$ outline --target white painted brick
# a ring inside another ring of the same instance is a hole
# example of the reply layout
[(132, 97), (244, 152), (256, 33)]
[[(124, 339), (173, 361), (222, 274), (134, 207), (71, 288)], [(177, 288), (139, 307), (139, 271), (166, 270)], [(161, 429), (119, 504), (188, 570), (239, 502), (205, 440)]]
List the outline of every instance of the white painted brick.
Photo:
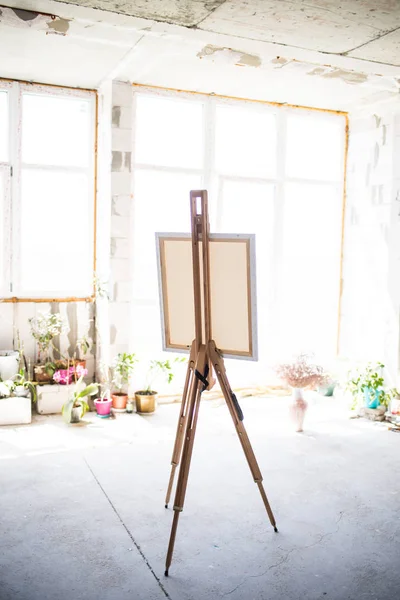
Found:
[(113, 172), (111, 175), (111, 192), (113, 196), (123, 196), (130, 195), (131, 191), (132, 179), (131, 173), (127, 172)]
[(130, 129), (112, 128), (112, 151), (123, 151), (128, 152), (132, 150), (133, 143), (132, 142), (132, 130)]
[(128, 217), (112, 215), (111, 218), (111, 238), (129, 238), (130, 220)]
[(130, 307), (129, 303), (125, 302), (112, 302), (109, 307), (110, 323), (110, 331), (113, 344), (123, 344), (127, 343), (129, 339)]
[(133, 99), (133, 89), (131, 85), (127, 83), (119, 82), (113, 82), (112, 89), (112, 105), (115, 106), (128, 107), (132, 105)]
[(128, 342), (124, 344), (118, 343), (120, 344), (111, 344), (110, 347), (110, 360), (112, 363), (112, 360), (120, 353), (127, 352), (131, 351), (129, 349)]
[(132, 107), (130, 106), (121, 106), (121, 109), (119, 127), (122, 129), (129, 129), (131, 130), (133, 126), (133, 118)]
[(132, 283), (129, 281), (123, 281), (115, 283), (115, 302), (130, 302), (132, 299)]
[(121, 281), (128, 281), (130, 278), (130, 267), (129, 260), (124, 258), (111, 258), (110, 263), (111, 279), (114, 284)]
[(129, 239), (119, 238), (113, 238), (111, 245), (111, 256), (114, 258), (129, 258), (130, 252), (130, 244)]
[(130, 195), (122, 195), (120, 196), (114, 196), (112, 199), (112, 211), (114, 215), (123, 216), (129, 216), (130, 214), (132, 203), (132, 199)]

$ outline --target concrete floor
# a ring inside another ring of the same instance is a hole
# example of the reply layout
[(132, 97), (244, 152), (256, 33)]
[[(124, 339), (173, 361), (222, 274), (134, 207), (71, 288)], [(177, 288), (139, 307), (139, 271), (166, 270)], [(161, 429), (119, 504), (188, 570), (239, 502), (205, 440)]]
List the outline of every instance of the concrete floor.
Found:
[(400, 483), (399, 472), (400, 434), (389, 432), (385, 424), (350, 419), (340, 400), (311, 396), (304, 434), (295, 434), (287, 417), (288, 398), (249, 398), (241, 401), (246, 426), (264, 476), (265, 487), (278, 523), (279, 533), (273, 533), (257, 489), (250, 475), (227, 410), (220, 402), (203, 401), (184, 511), (181, 515), (170, 578), (164, 578), (164, 564), (173, 511), (164, 509), (164, 497), (179, 405), (163, 405), (154, 416), (122, 415), (107, 422), (89, 414), (86, 425), (65, 426), (59, 416), (37, 417), (31, 426), (0, 428), (0, 600), (196, 600), (226, 598), (233, 600), (334, 600), (392, 600), (400, 598)]

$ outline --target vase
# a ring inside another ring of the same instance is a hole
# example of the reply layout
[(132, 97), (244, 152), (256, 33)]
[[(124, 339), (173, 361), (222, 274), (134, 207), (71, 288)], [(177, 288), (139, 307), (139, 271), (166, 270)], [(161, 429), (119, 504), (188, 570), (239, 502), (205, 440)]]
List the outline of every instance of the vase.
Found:
[(290, 406), (290, 414), (292, 419), (295, 424), (296, 432), (302, 432), (305, 415), (307, 408), (307, 403), (304, 398), (302, 388), (292, 388), (292, 402)]

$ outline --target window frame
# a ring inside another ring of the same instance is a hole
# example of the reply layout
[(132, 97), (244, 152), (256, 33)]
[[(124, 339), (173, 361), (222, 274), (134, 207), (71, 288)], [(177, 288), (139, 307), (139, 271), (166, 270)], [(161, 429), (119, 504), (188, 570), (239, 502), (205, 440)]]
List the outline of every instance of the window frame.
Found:
[[(284, 221), (285, 188), (288, 183), (297, 183), (340, 188), (342, 192), (341, 213), (341, 227), (337, 233), (340, 251), (338, 262), (339, 273), (336, 324), (337, 331), (336, 342), (336, 352), (338, 352), (340, 333), (343, 271), (344, 219), (346, 204), (346, 177), (349, 121), (347, 112), (271, 102), (223, 96), (156, 87), (133, 83), (132, 87), (133, 93), (133, 128), (135, 127), (136, 113), (136, 97), (140, 95), (182, 99), (203, 103), (204, 127), (204, 157), (202, 169), (189, 169), (139, 163), (136, 159), (135, 146), (136, 140), (133, 136), (132, 169), (134, 185), (136, 172), (146, 169), (186, 174), (191, 173), (201, 175), (203, 182), (203, 186), (214, 200), (210, 207), (210, 220), (219, 226), (220, 222), (219, 216), (223, 202), (223, 189), (225, 181), (259, 182), (274, 185), (274, 202), (273, 207), (275, 222), (273, 249), (273, 278), (275, 283), (270, 306), (271, 312), (275, 310), (282, 292), (282, 283), (279, 270), (283, 255), (282, 236)], [(259, 112), (269, 112), (274, 114), (276, 119), (276, 170), (275, 177), (255, 177), (229, 174), (217, 171), (215, 157), (216, 142), (215, 138), (216, 124), (216, 105), (249, 106)], [(340, 159), (341, 167), (338, 179), (325, 180), (288, 176), (287, 171), (287, 162), (286, 158), (287, 140), (286, 127), (289, 114), (300, 114), (325, 120), (339, 117), (343, 118), (341, 153)], [(132, 306), (154, 306), (155, 300), (133, 297)]]
[[(0, 163), (0, 169), (8, 169), (9, 177), (9, 192), (6, 201), (7, 208), (5, 225), (7, 234), (8, 246), (5, 255), (5, 283), (0, 288), (0, 296), (3, 302), (54, 302), (93, 301), (95, 294), (94, 283), (87, 284), (93, 289), (90, 295), (74, 296), (67, 290), (47, 293), (43, 295), (32, 293), (28, 290), (21, 294), (20, 279), (20, 239), (21, 221), (18, 216), (21, 208), (21, 183), (22, 169), (37, 169), (45, 171), (72, 173), (83, 173), (87, 174), (89, 185), (93, 190), (92, 200), (88, 205), (92, 224), (90, 244), (93, 244), (93, 283), (96, 266), (96, 225), (97, 203), (97, 138), (98, 94), (96, 90), (88, 90), (19, 81), (0, 79), (0, 91), (4, 90), (8, 92), (9, 119), (8, 138), (8, 163)], [(93, 142), (93, 150), (90, 154), (87, 167), (76, 167), (53, 165), (37, 165), (22, 162), (22, 97), (25, 92), (36, 93), (53, 97), (78, 98), (84, 98), (89, 101), (90, 111), (90, 137)]]

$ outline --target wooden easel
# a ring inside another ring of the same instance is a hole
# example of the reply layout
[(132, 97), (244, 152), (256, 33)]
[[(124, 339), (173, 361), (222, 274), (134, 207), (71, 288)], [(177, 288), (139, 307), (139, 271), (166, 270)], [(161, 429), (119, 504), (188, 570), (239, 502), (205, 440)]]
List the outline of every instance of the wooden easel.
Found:
[[(214, 371), (219, 383), (233, 421), (254, 480), (258, 487), (272, 526), (277, 533), (276, 523), (262, 483), (263, 479), (243, 423), (243, 415), (236, 397), (231, 388), (227, 377), (223, 359), (211, 337), (211, 318), (210, 287), (208, 203), (207, 191), (190, 191), (193, 271), (195, 322), (195, 338), (192, 343), (173, 453), (171, 462), (172, 468), (165, 503), (167, 509), (171, 494), (176, 470), (181, 460), (173, 509), (174, 513), (166, 561), (165, 575), (168, 576), (169, 568), (171, 564), (180, 513), (183, 509), (199, 410), (201, 395), (205, 389), (211, 389), (215, 383)], [(202, 245), (202, 255), (200, 258), (200, 241)]]

